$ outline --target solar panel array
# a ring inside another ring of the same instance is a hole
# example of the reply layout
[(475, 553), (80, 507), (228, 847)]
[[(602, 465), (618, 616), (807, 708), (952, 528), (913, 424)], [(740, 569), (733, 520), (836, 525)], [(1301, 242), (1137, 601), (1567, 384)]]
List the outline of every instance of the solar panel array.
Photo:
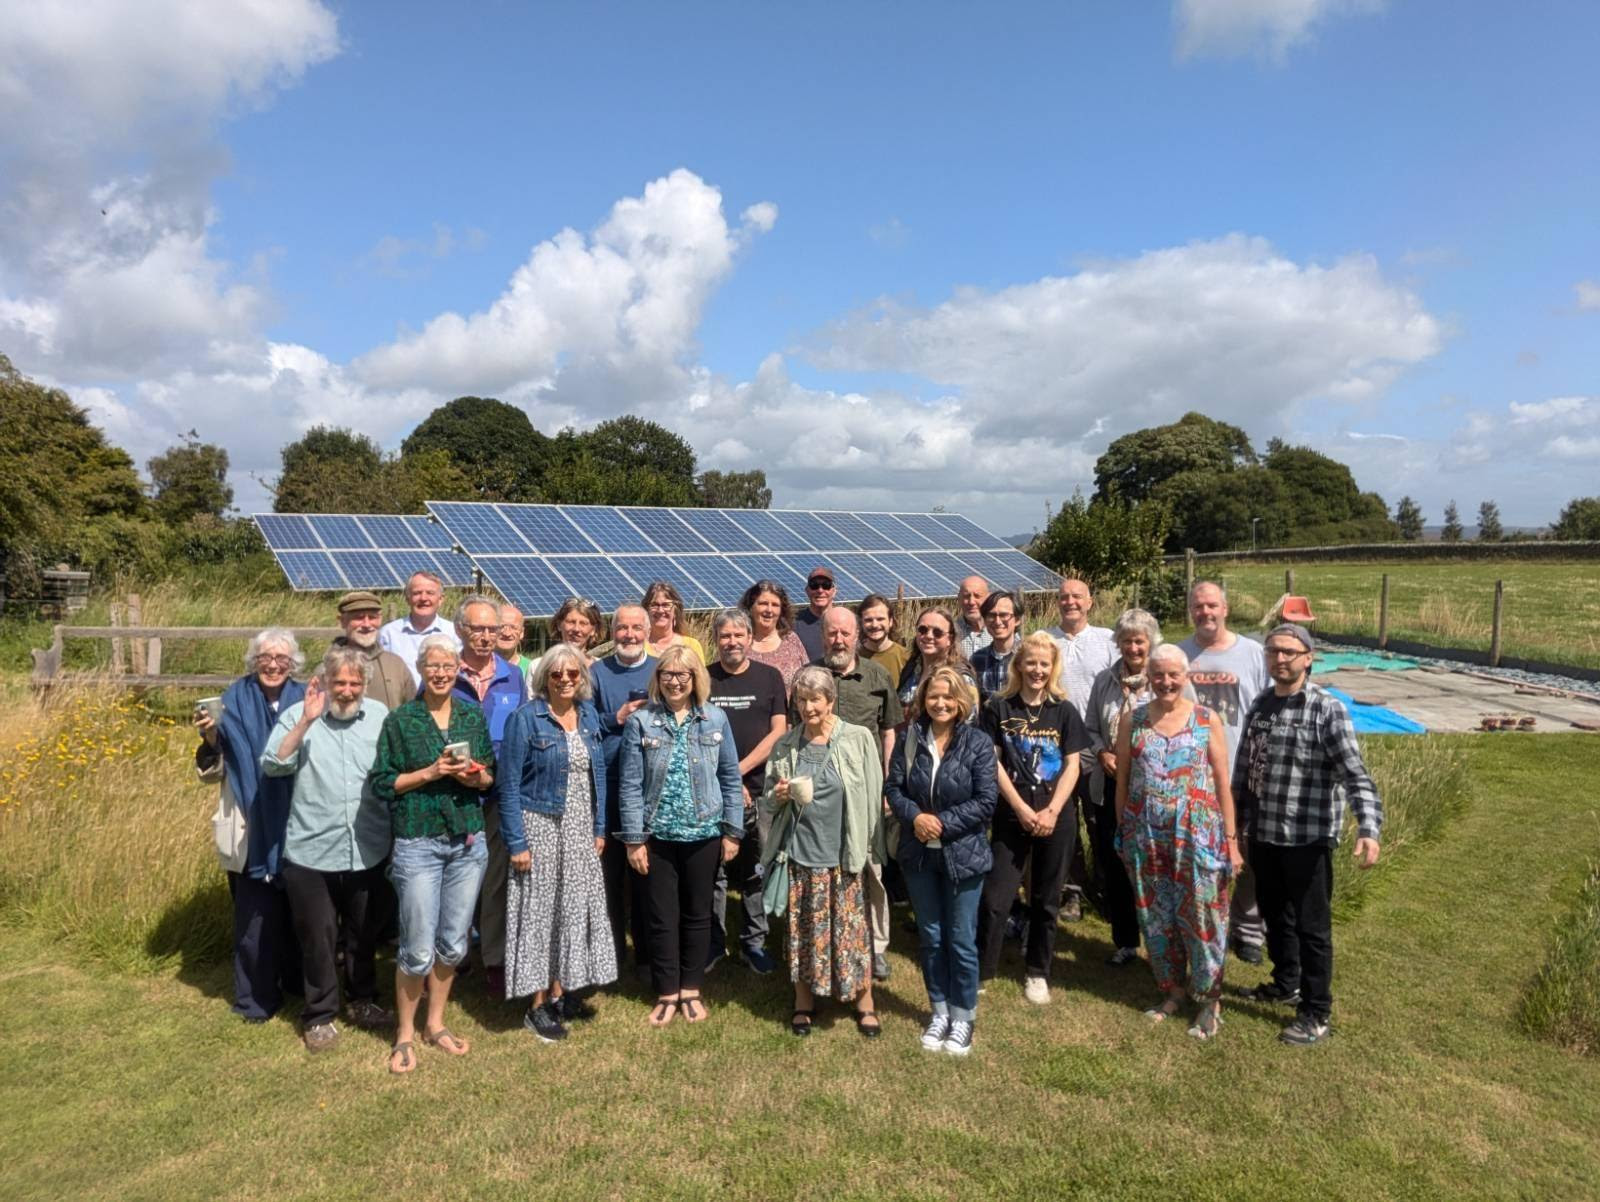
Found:
[(804, 581), (815, 566), (831, 568), (838, 584), (837, 601), (853, 602), (872, 592), (915, 597), (954, 597), (963, 577), (978, 574), (1000, 588), (1028, 591), (1055, 590), (1061, 577), (962, 516), (947, 514), (625, 507), (428, 502), (428, 509), (497, 590), (530, 617), (551, 615), (570, 595), (588, 598), (606, 612), (625, 602), (638, 602), (649, 582), (667, 579), (682, 593), (689, 609), (706, 609), (736, 604), (751, 583), (763, 577), (781, 583), (797, 603), (804, 600)]
[(410, 575), (422, 569), (436, 574), (449, 586), (467, 586), (473, 582), (472, 561), (455, 551), (449, 533), (422, 515), (255, 514), (255, 522), (293, 589), (300, 591), (361, 589), (384, 590), (402, 589)]

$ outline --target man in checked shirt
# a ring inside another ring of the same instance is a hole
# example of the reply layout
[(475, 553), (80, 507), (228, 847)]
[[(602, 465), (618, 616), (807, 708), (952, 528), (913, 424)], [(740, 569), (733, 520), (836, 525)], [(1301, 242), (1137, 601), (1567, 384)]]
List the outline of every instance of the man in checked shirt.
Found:
[(1279, 1035), (1283, 1043), (1299, 1046), (1315, 1044), (1329, 1035), (1333, 957), (1331, 932), (1332, 854), (1340, 836), (1347, 796), (1358, 826), (1354, 855), (1359, 867), (1369, 868), (1378, 860), (1382, 805), (1359, 750), (1345, 705), (1309, 680), (1314, 643), (1311, 635), (1300, 625), (1282, 624), (1265, 639), (1265, 656), (1274, 687), (1260, 694), (1249, 708), (1232, 779), (1238, 821), (1248, 836), (1248, 863), (1257, 876), (1257, 890), (1273, 966), (1272, 981), (1246, 994), (1253, 1000), (1297, 1005), (1297, 1018)]

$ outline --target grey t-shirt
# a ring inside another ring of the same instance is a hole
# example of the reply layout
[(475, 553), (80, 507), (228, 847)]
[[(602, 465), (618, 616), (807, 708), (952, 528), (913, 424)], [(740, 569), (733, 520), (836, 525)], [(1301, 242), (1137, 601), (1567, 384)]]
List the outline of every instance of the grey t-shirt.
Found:
[(1243, 732), (1246, 714), (1257, 696), (1272, 684), (1266, 669), (1263, 644), (1235, 633), (1235, 642), (1225, 650), (1202, 650), (1192, 636), (1178, 644), (1190, 661), (1189, 679), (1199, 702), (1217, 713), (1226, 727), (1230, 762), (1235, 755)]

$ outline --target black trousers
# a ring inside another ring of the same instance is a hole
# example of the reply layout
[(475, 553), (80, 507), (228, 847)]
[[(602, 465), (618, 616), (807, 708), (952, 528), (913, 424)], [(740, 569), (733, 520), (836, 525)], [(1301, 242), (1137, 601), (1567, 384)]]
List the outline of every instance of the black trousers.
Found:
[(376, 1001), (378, 996), (375, 963), (375, 950), (380, 916), (379, 886), (383, 879), (384, 865), (355, 871), (323, 872), (284, 862), (281, 871), (301, 952), (305, 994), (302, 1023), (306, 1028), (333, 1020), (340, 1010), (340, 983), (335, 951), (342, 924), (350, 1000)]
[(619, 973), (627, 962), (626, 951), (627, 938), (631, 930), (635, 965), (649, 964), (649, 933), (646, 879), (629, 867), (626, 856), (627, 844), (612, 836), (607, 841), (601, 860), (608, 916), (613, 935)]
[(691, 842), (676, 842), (651, 838), (647, 842), (649, 872), (643, 879), (647, 886), (652, 984), (658, 996), (674, 994), (683, 989), (698, 991), (703, 981), (709, 949), (712, 897), (722, 841), (715, 837)]
[(253, 1021), (263, 1021), (275, 1014), (282, 1005), (284, 993), (297, 993), (302, 987), (299, 951), (281, 878), (275, 881), (257, 880), (243, 873), (229, 873), (228, 878), (234, 913), (234, 956), (235, 993), (234, 1012)]
[(1114, 846), (1117, 823), (1113, 798), (1107, 798), (1102, 805), (1091, 804), (1084, 810), (1093, 856), (1093, 875), (1101, 893), (1105, 919), (1110, 923), (1114, 943), (1117, 948), (1137, 948), (1140, 943), (1140, 932), (1133, 890), (1126, 873), (1126, 869)]
[[(1092, 874), (1084, 856), (1084, 841), (1075, 840), (1069, 856), (1069, 866), (1065, 881), (1065, 891), (1077, 896), (1081, 905), (1085, 897), (1097, 904), (1098, 881)], [(1088, 815), (1093, 806), (1090, 790), (1090, 773), (1083, 769), (1074, 787), (1071, 804), (1074, 811), (1073, 823), (1077, 822), (1076, 814), (1081, 812), (1087, 825)], [(1067, 816), (1065, 810), (1062, 817), (1064, 822)]]
[(994, 862), (986, 878), (979, 909), (978, 936), (981, 980), (995, 976), (1002, 948), (1006, 922), (1031, 857), (1025, 964), (1027, 975), (1048, 978), (1052, 962), (1062, 888), (1077, 841), (1077, 805), (1071, 800), (1064, 808), (1050, 837), (1039, 838), (1024, 832), (1007, 803), (1002, 801), (1003, 810), (996, 813), (991, 844)]
[(1283, 846), (1249, 840), (1249, 865), (1257, 880), (1257, 898), (1267, 930), (1267, 946), (1273, 963), (1272, 978), (1281, 989), (1300, 989), (1299, 1015), (1325, 1023), (1331, 1014), (1333, 959), (1331, 923), (1332, 869), (1332, 845), (1324, 844)]
[(760, 859), (770, 828), (769, 820), (756, 809), (745, 811), (745, 835), (736, 858), (724, 865), (720, 861), (716, 872), (708, 948), (717, 947), (726, 952), (727, 896), (730, 884), (741, 892), (741, 911), (739, 923), (739, 943), (744, 953), (764, 949), (768, 932), (768, 919), (764, 909), (762, 889), (765, 872)]

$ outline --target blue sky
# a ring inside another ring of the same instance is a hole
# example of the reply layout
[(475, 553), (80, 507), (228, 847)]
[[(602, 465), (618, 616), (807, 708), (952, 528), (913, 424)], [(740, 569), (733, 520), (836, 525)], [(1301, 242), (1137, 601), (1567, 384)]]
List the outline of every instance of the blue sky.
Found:
[(1374, 0), (1178, 0), (1177, 4), (529, 5), (114, 4), (26, 8), (0, 35), (0, 347), (26, 372), (69, 389), (141, 462), (191, 427), (230, 449), (241, 508), (262, 508), (279, 446), (316, 422), (357, 426), (391, 446), (443, 399), (470, 391), (515, 401), (546, 431), (636, 412), (685, 434), (707, 467), (766, 469), (778, 504), (958, 509), (1006, 533), (1027, 529), (1079, 485), (1113, 436), (1193, 409), (1335, 453), (1391, 502), (1410, 492), (1434, 522), (1453, 496), (1468, 520), (1491, 497), (1509, 524), (1545, 524), (1571, 496), (1600, 491), (1600, 170), (1593, 137), (1600, 10), (1588, 3), (1379, 3)]

